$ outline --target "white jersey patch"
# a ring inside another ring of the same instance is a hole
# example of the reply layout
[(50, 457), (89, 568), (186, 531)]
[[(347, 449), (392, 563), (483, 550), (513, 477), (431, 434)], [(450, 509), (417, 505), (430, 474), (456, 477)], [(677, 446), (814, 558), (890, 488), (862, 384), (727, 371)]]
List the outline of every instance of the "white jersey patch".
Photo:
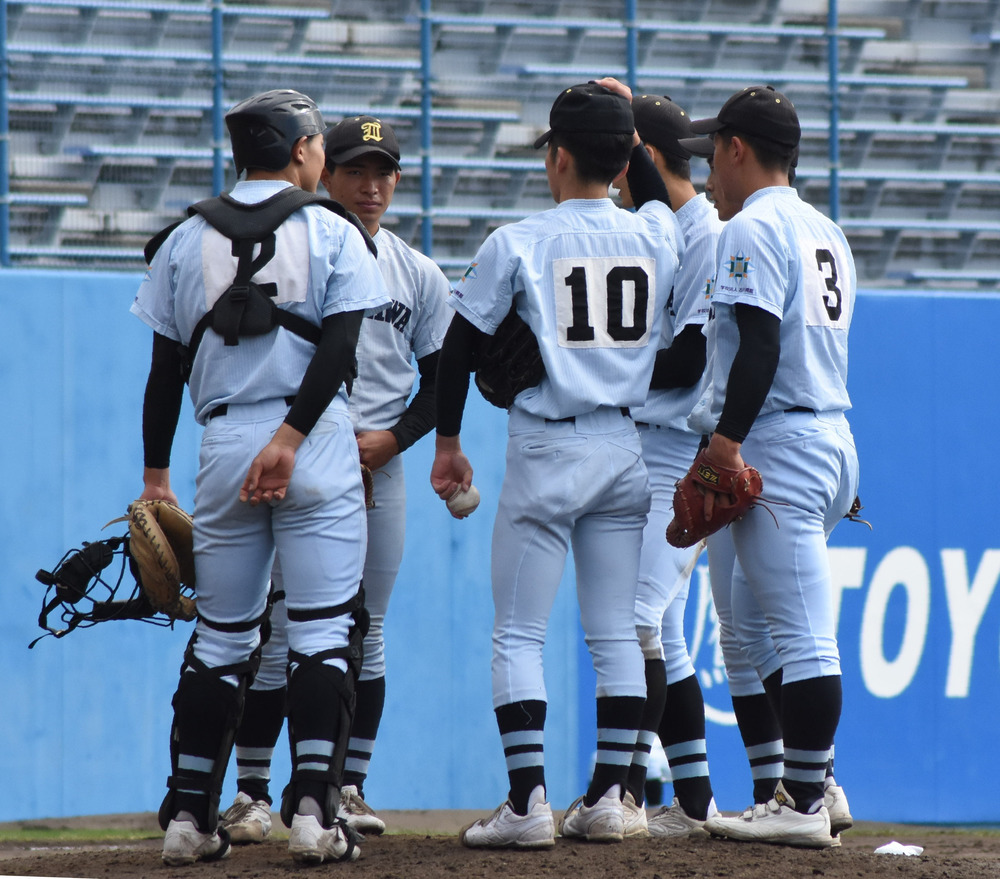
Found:
[(840, 243), (833, 238), (821, 241), (812, 239), (799, 239), (803, 275), (802, 288), (804, 299), (806, 325), (842, 329), (848, 329), (852, 306), (849, 298), (853, 293), (849, 278), (842, 277), (839, 269), (849, 266), (848, 257)]
[(552, 265), (552, 287), (555, 293), (559, 346), (569, 348), (637, 348), (648, 344), (654, 319), (656, 280), (656, 261), (649, 258), (631, 256), (627, 257), (581, 257), (553, 260)]

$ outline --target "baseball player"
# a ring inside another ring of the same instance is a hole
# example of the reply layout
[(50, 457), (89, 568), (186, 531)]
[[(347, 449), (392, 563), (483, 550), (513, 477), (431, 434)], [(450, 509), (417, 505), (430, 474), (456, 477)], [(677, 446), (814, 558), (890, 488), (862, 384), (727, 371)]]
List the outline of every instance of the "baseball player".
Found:
[[(854, 260), (841, 229), (802, 200), (787, 183), (801, 134), (797, 114), (789, 98), (768, 86), (751, 86), (733, 95), (715, 117), (692, 122), (695, 134), (712, 134), (713, 181), (737, 212), (721, 232), (707, 333), (712, 369), (708, 406), (697, 410), (703, 432), (711, 433), (707, 454), (723, 467), (743, 467), (745, 458), (761, 471), (770, 508), (759, 505), (729, 528), (735, 554), (731, 595), (734, 635), (777, 707), (784, 744), (783, 774), (772, 799), (734, 818), (710, 816), (705, 826), (712, 834), (822, 849), (835, 844), (824, 788), (842, 701), (839, 658), (832, 609), (827, 537), (858, 494), (858, 459), (845, 412), (851, 405), (846, 387), (848, 335), (857, 287)], [(704, 138), (681, 142), (694, 153), (707, 154)], [(705, 503), (709, 514), (715, 497), (709, 489)]]
[[(287, 607), (289, 729), (294, 763), (282, 814), (290, 827), (289, 850), (294, 860), (307, 863), (357, 858), (356, 842), (337, 815), (340, 765), (346, 746), (360, 633), (354, 619), (363, 608), (359, 586), (366, 545), (365, 512), (359, 460), (347, 405), (358, 335), (365, 311), (385, 307), (390, 300), (364, 237), (353, 225), (319, 203), (300, 206), (269, 234), (277, 206), (313, 201), (324, 163), (322, 116), (313, 100), (293, 90), (272, 90), (238, 103), (226, 116), (239, 181), (230, 194), (196, 206), (198, 213), (178, 226), (162, 245), (139, 289), (131, 311), (154, 330), (153, 358), (143, 406), (144, 498), (176, 500), (169, 481), (169, 457), (183, 390), (182, 365), (190, 369), (189, 385), (196, 420), (204, 426), (194, 506), (194, 551), (198, 593), (198, 621), (184, 658), (174, 708), (168, 792), (159, 812), (165, 835), (162, 858), (170, 866), (228, 856), (228, 832), (218, 826), (218, 800), (247, 686), (256, 664), (273, 558), (281, 558)], [(264, 229), (255, 245), (247, 221)]]
[[(643, 95), (632, 100), (636, 129), (666, 186), (684, 237), (684, 257), (673, 287), (664, 322), (650, 391), (644, 406), (633, 410), (652, 491), (652, 507), (644, 530), (636, 606), (636, 628), (644, 656), (647, 697), (625, 797), (626, 834), (677, 838), (703, 832), (704, 820), (716, 810), (709, 774), (705, 740), (704, 700), (685, 641), (683, 625), (691, 574), (702, 546), (678, 549), (666, 542), (663, 535), (673, 515), (672, 504), (675, 482), (684, 475), (697, 451), (701, 436), (688, 429), (687, 419), (697, 398), (706, 358), (703, 327), (708, 315), (708, 294), (715, 271), (716, 247), (722, 224), (708, 200), (697, 194), (691, 182), (689, 153), (678, 141), (691, 136), (689, 115), (667, 96)], [(657, 733), (669, 762), (674, 791), (674, 801), (647, 819), (643, 803), (649, 754)], [(618, 181), (623, 207), (635, 206), (628, 179)]]
[[(753, 785), (753, 806), (762, 806), (772, 799), (783, 774), (783, 744), (780, 722), (775, 710), (780, 704), (780, 681), (772, 681), (779, 686), (772, 686), (776, 701), (773, 705), (762, 681), (737, 642), (733, 621), (731, 596), (735, 551), (729, 530), (725, 529), (707, 538), (707, 553), (714, 604), (719, 622), (719, 642), (724, 661), (734, 712), (750, 765)], [(827, 769), (824, 801), (831, 818), (831, 834), (835, 839), (854, 824), (848, 801), (842, 787), (835, 782), (832, 754)], [(729, 220), (739, 212), (740, 206), (731, 201), (716, 181), (712, 155), (706, 155), (710, 171), (705, 186), (706, 196), (711, 200), (721, 220)], [(769, 631), (759, 607), (754, 607), (759, 630)], [(702, 384), (707, 393), (699, 401), (698, 407), (711, 402), (710, 381)], [(714, 152), (714, 145), (709, 138), (698, 142), (706, 152)], [(797, 149), (788, 172), (789, 185), (794, 181)], [(748, 608), (744, 607), (742, 613), (744, 625), (751, 625)], [(766, 668), (776, 661), (775, 651), (763, 664)], [(704, 419), (704, 415), (697, 412), (692, 415), (692, 420)], [(710, 367), (706, 372), (706, 379), (711, 373)]]
[[(471, 485), (473, 470), (459, 443), (461, 419), (476, 347), (495, 332), (513, 306), (536, 336), (546, 371), (539, 384), (518, 393), (509, 411), (506, 469), (492, 537), (492, 580), (495, 609), (492, 670), (493, 701), (510, 781), (509, 797), (493, 814), (466, 827), (460, 837), (465, 846), (538, 848), (554, 846), (555, 827), (545, 788), (543, 743), (546, 702), (542, 657), (547, 622), (571, 545), (574, 555), (581, 619), (597, 676), (597, 760), (589, 789), (568, 808), (559, 828), (563, 836), (598, 841), (622, 841), (625, 830), (622, 799), (645, 697), (643, 662), (635, 631), (634, 606), (641, 540), (651, 497), (639, 438), (628, 407), (642, 405), (647, 394), (666, 304), (684, 246), (664, 186), (635, 134), (628, 89), (612, 79), (565, 88), (552, 104), (549, 129), (534, 144), (547, 147), (545, 166), (556, 208), (499, 229), (487, 238), (450, 300), (456, 311), (442, 350), (438, 378), (436, 455), (431, 474), (432, 487), (444, 499)], [(657, 181), (660, 200), (646, 202), (635, 214), (619, 210), (608, 197), (608, 184), (624, 172), (631, 156)]]
[[(368, 541), (363, 580), (370, 625), (364, 640), (364, 661), (356, 689), (357, 703), (345, 765), (339, 815), (362, 834), (382, 834), (386, 825), (364, 801), (363, 789), (385, 701), (384, 618), (403, 554), (406, 496), (401, 454), (434, 426), (434, 385), (438, 356), (452, 312), (446, 304), (451, 285), (435, 263), (380, 225), (400, 177), (398, 140), (390, 124), (368, 115), (347, 118), (326, 132), (326, 163), (319, 180), (330, 196), (358, 216), (378, 246), (377, 265), (393, 298), (388, 306), (369, 315), (362, 325), (357, 350), (358, 372), (350, 398), (350, 412), (361, 463), (373, 470), (375, 506), (367, 513)], [(260, 842), (271, 830), (269, 783), (271, 758), (284, 720), (286, 621), (280, 565), (273, 572), (275, 591), (270, 639), (264, 646), (261, 667), (248, 695), (235, 746), (239, 792), (233, 805), (221, 817), (234, 842)], [(420, 376), (418, 392), (409, 400), (417, 370)]]

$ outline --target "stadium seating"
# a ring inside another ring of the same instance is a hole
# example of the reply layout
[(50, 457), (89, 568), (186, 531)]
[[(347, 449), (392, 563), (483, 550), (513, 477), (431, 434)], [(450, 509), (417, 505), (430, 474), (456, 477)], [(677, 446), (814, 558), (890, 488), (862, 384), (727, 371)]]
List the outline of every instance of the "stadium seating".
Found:
[[(278, 0), (251, 4), (222, 2), (220, 40), (214, 44), (212, 0), (7, 0), (8, 103), (10, 122), (10, 253), (15, 265), (141, 266), (142, 242), (194, 201), (211, 194), (215, 157), (228, 148), (214, 139), (216, 85), (221, 63), (224, 107), (248, 94), (281, 84), (313, 95), (330, 122), (354, 113), (373, 112), (395, 125), (402, 146), (404, 172), (387, 225), (418, 246), (429, 222), (435, 259), (449, 270), (460, 271), (489, 230), (551, 205), (541, 157), (528, 145), (545, 125), (552, 97), (564, 84), (607, 73), (633, 79), (639, 90), (669, 94), (696, 115), (711, 114), (734, 89), (751, 82), (770, 81), (794, 98), (804, 127), (796, 187), (820, 209), (830, 210), (829, 91), (825, 0), (678, 0), (669, 4), (640, 0), (631, 27), (622, 4), (582, 0), (433, 0), (429, 26), (431, 86), (430, 154), (422, 157), (423, 68), (420, 0)], [(838, 214), (856, 252), (862, 283), (875, 286), (928, 286), (978, 290), (997, 285), (989, 273), (1000, 248), (996, 209), (1000, 180), (1000, 0), (839, 0)], [(695, 184), (705, 181), (705, 164), (692, 162)], [(430, 169), (430, 205), (423, 175)], [(226, 187), (235, 181), (226, 162)]]

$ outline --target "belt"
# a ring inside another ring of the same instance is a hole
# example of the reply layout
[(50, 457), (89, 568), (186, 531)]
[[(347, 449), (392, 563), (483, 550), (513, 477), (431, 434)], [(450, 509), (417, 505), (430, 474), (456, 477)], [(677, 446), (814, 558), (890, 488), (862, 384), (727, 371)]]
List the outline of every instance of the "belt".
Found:
[(790, 413), (794, 412), (813, 413), (813, 415), (815, 411), (812, 407), (799, 406), (795, 406), (783, 411)]
[[(223, 416), (228, 413), (229, 405), (227, 404), (221, 404), (209, 412), (208, 416), (208, 420)], [(284, 397), (286, 404), (290, 406), (294, 403), (296, 396), (294, 395), (289, 395)]]
[[(558, 419), (552, 419), (546, 418), (545, 421), (549, 423), (575, 423), (576, 419), (576, 416), (570, 416)], [(629, 407), (618, 407), (623, 417), (630, 417), (631, 415)]]

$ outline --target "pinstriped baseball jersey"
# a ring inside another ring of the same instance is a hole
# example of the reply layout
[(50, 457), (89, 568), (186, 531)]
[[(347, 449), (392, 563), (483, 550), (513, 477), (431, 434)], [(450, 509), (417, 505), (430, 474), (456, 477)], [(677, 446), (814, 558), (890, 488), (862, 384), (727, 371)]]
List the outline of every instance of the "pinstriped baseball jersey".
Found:
[(717, 274), (712, 296), (712, 317), (708, 326), (709, 349), (714, 349), (710, 418), (717, 424), (725, 400), (728, 375), (740, 340), (733, 307), (741, 302), (759, 307), (779, 317), (781, 354), (775, 377), (759, 416), (802, 406), (818, 411), (848, 410), (851, 404), (847, 390), (848, 336), (856, 294), (856, 268), (842, 229), (807, 203), (790, 187), (771, 187), (757, 191), (747, 199), (741, 212), (726, 224), (719, 241)]
[(392, 300), (385, 308), (369, 314), (363, 323), (357, 349), (358, 373), (350, 399), (351, 418), (356, 432), (388, 429), (394, 425), (405, 410), (417, 374), (411, 358), (421, 358), (440, 349), (452, 314), (446, 303), (451, 287), (446, 277), (432, 260), (410, 247), (390, 231), (380, 228), (374, 237), (378, 250), (377, 264)]
[[(276, 303), (319, 325), (325, 317), (341, 312), (380, 308), (390, 302), (380, 273), (362, 238), (351, 225), (322, 206), (309, 205), (295, 212), (277, 229), (275, 255), (254, 277), (255, 283), (277, 282)], [(235, 276), (237, 261), (231, 254), (231, 242), (197, 216), (184, 222), (167, 239), (142, 282), (130, 310), (155, 331), (172, 339), (188, 342), (199, 319), (229, 287)], [(221, 404), (252, 403), (296, 394), (316, 346), (281, 327), (265, 335), (241, 338), (236, 346), (225, 347), (222, 338), (213, 332), (205, 333), (188, 383), (197, 421), (204, 425), (209, 412)], [(239, 181), (230, 195), (243, 203), (261, 202), (289, 185), (281, 180)], [(347, 396), (342, 386), (332, 405), (346, 412)]]
[[(659, 348), (664, 349), (669, 347), (678, 333), (689, 325), (704, 325), (708, 317), (711, 286), (716, 267), (716, 248), (723, 225), (714, 208), (704, 196), (699, 195), (685, 203), (676, 213), (684, 241), (684, 256), (672, 290), (661, 333)], [(645, 404), (640, 408), (633, 410), (633, 416), (637, 421), (688, 431), (687, 418), (698, 398), (699, 388), (697, 383), (694, 387), (650, 391)]]
[(592, 411), (601, 406), (638, 406), (645, 402), (665, 307), (684, 245), (673, 213), (662, 203), (650, 202), (635, 214), (618, 209), (610, 199), (570, 199), (547, 211), (497, 230), (487, 239), (448, 302), (481, 331), (492, 335), (514, 302), (538, 340), (546, 373), (539, 386), (521, 392), (513, 404), (532, 414), (555, 420)]

